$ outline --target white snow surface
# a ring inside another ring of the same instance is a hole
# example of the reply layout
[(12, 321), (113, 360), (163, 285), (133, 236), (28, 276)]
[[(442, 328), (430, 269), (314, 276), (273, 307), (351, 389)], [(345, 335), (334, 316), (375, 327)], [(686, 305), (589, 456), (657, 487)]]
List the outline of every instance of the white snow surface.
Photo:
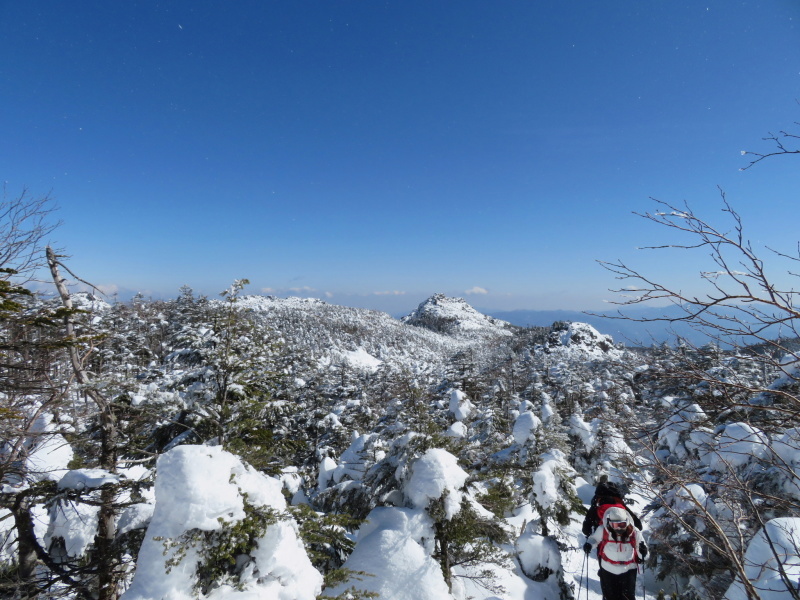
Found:
[(730, 468), (740, 467), (750, 462), (755, 458), (761, 457), (769, 452), (769, 441), (765, 434), (759, 430), (746, 423), (732, 423), (725, 426), (723, 430), (716, 440), (710, 460), (710, 467), (716, 471), (724, 471)]
[(468, 418), (474, 409), (473, 405), (467, 396), (463, 391), (456, 389), (452, 389), (450, 392), (449, 409), (457, 421), (463, 421)]
[(375, 592), (381, 600), (453, 600), (443, 577), (441, 567), (432, 557), (431, 541), (433, 537), (433, 530), (429, 517), (420, 509), (381, 507), (372, 510), (358, 533), (356, 548), (343, 566), (348, 569), (369, 573), (358, 581), (351, 581), (326, 591), (326, 595), (334, 597), (353, 586), (360, 590)]
[[(166, 561), (176, 558), (176, 548), (167, 549), (165, 541), (179, 541), (183, 534), (194, 529), (209, 531), (217, 530), (244, 517), (244, 499), (255, 506), (284, 510), (286, 506), (280, 480), (258, 473), (219, 447), (193, 446), (179, 446), (158, 458), (155, 488), (156, 505), (138, 559), (136, 572), (131, 586), (123, 596), (124, 600), (189, 600), (195, 598), (192, 589), (200, 557), (197, 548), (189, 546), (185, 555), (167, 572)], [(216, 600), (247, 600), (261, 598), (280, 600), (312, 600), (321, 592), (322, 576), (313, 567), (298, 536), (296, 522), (282, 519), (268, 528), (248, 557), (240, 576), (241, 590), (226, 585), (214, 589), (205, 598)]]
[(463, 495), (462, 490), (467, 479), (468, 475), (457, 463), (457, 458), (445, 450), (434, 448), (429, 450), (413, 464), (411, 476), (405, 488), (405, 493), (416, 508), (426, 508), (432, 500), (440, 499), (447, 493), (445, 500), (445, 515), (447, 519), (452, 519), (459, 511)]
[(67, 466), (73, 458), (74, 454), (72, 448), (65, 438), (60, 434), (53, 433), (42, 437), (27, 457), (27, 463), (26, 467), (30, 477), (35, 480), (46, 480), (57, 481), (63, 477), (68, 470)]
[(535, 433), (542, 424), (541, 420), (532, 412), (528, 411), (520, 414), (516, 419), (513, 426), (512, 435), (515, 442), (521, 446), (525, 444)]
[(359, 348), (356, 350), (343, 353), (344, 360), (353, 367), (362, 370), (373, 372), (377, 370), (382, 363), (382, 361), (369, 354), (364, 348)]
[(66, 489), (81, 490), (98, 488), (105, 484), (119, 482), (120, 476), (102, 469), (93, 468), (83, 469), (69, 470), (57, 483), (59, 489)]
[[(782, 577), (778, 567), (781, 566), (793, 586), (800, 580), (800, 557), (797, 550), (800, 545), (800, 518), (777, 518), (769, 521), (750, 542), (745, 554), (745, 573), (759, 593), (761, 600), (787, 600), (793, 597)], [(743, 584), (738, 581), (732, 584), (724, 596), (724, 600), (746, 600), (747, 596)]]

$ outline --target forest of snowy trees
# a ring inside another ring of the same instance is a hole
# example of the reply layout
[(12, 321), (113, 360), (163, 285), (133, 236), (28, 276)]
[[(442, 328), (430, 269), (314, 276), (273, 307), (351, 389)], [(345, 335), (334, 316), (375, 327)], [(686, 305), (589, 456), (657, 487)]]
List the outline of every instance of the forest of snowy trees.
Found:
[[(584, 563), (580, 525), (596, 484), (603, 476), (624, 486), (630, 507), (641, 515), (650, 550), (640, 578), (647, 598), (775, 600), (800, 597), (800, 369), (796, 292), (767, 278), (764, 263), (747, 241), (739, 215), (722, 199), (727, 225), (716, 227), (687, 208), (660, 203), (643, 217), (692, 239), (672, 248), (709, 253), (716, 269), (703, 274), (710, 291), (694, 297), (621, 263), (604, 263), (624, 284), (624, 306), (659, 299), (683, 310), (663, 319), (690, 323), (708, 334), (708, 344), (697, 347), (675, 338), (674, 343), (627, 347), (585, 324), (561, 322), (545, 328), (520, 328), (481, 314), (460, 299), (435, 294), (405, 318), (313, 300), (249, 295), (243, 279), (211, 299), (184, 287), (175, 299), (114, 301), (72, 287), (84, 283), (58, 251), (42, 246), (49, 232), (49, 203), (26, 194), (3, 201), (0, 237), (0, 596), (7, 598), (65, 598), (87, 600), (275, 599), (288, 600), (384, 598), (418, 600), (599, 598), (595, 566)], [(790, 268), (800, 257), (776, 253)], [(51, 279), (48, 289), (33, 281), (44, 273)]]
[[(644, 517), (651, 553), (645, 566), (647, 593), (688, 598), (795, 598), (800, 565), (797, 549), (800, 452), (796, 339), (726, 349), (719, 342), (696, 348), (681, 344), (628, 349), (583, 323), (556, 323), (550, 328), (519, 328), (480, 314), (462, 300), (435, 295), (405, 319), (311, 300), (245, 295), (247, 281), (237, 281), (218, 298), (201, 298), (185, 287), (175, 300), (108, 302), (88, 293), (37, 295), (8, 277), (2, 285), (2, 514), (2, 597), (107, 599), (184, 598), (522, 598), (527, 588), (542, 598), (576, 598), (581, 584), (579, 521), (600, 475), (626, 484), (632, 507)], [(61, 257), (49, 253), (55, 278), (72, 277)]]

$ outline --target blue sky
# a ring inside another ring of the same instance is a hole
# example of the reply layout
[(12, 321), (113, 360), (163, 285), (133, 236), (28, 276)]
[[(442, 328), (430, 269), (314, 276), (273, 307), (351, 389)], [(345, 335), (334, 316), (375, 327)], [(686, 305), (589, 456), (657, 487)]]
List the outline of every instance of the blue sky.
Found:
[(699, 268), (694, 262), (639, 252), (636, 247), (670, 238), (631, 213), (653, 209), (649, 197), (690, 204), (699, 212), (721, 220), (718, 185), (742, 214), (751, 239), (792, 252), (797, 242), (798, 162), (785, 156), (743, 172), (741, 150), (769, 150), (761, 138), (800, 120), (800, 4), (794, 1), (472, 1), (273, 1), (73, 2), (0, 0), (0, 174), (11, 196), (26, 186), (34, 195), (53, 194), (63, 223), (53, 241), (66, 249), (76, 274), (125, 296), (136, 290), (155, 297), (173, 297), (184, 284), (213, 297), (238, 277), (252, 280), (247, 291), (316, 296), (332, 302), (404, 313), (435, 292), (464, 297), (482, 309), (598, 309), (617, 283), (595, 261), (620, 259), (690, 286)]

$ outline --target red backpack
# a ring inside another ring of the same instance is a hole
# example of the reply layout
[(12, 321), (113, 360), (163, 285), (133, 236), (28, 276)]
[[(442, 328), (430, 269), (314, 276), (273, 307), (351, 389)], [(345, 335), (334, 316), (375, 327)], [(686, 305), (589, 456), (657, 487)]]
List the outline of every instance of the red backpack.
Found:
[(603, 523), (603, 518), (606, 511), (610, 508), (614, 507), (619, 508), (628, 513), (627, 507), (621, 502), (599, 504), (596, 508), (597, 521), (601, 524)]
[[(616, 540), (611, 537), (607, 528), (603, 526), (603, 537), (597, 548), (597, 555), (599, 560), (616, 565), (629, 565), (639, 562), (639, 555), (636, 541), (636, 537), (633, 533), (633, 525), (629, 524), (627, 534), (625, 539)], [(630, 560), (619, 561), (608, 557), (605, 552), (605, 548), (609, 544), (616, 544), (620, 545), (620, 552), (622, 544), (632, 546), (632, 554)], [(615, 505), (605, 505), (605, 509), (610, 508)]]

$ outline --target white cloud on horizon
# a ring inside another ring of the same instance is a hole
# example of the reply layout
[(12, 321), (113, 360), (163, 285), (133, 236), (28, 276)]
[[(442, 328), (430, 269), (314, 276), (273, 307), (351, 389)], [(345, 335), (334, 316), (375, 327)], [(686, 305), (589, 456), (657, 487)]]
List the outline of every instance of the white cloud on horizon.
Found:
[(407, 292), (403, 291), (393, 290), (395, 291), (379, 291), (373, 292), (373, 295), (378, 296), (401, 296), (407, 294), (405, 293)]
[(474, 287), (464, 292), (467, 295), (486, 295), (489, 293), (488, 290), (482, 287), (478, 286), (474, 286)]
[(260, 288), (260, 292), (264, 294), (280, 296), (289, 295), (313, 296), (324, 295), (329, 298), (334, 295), (330, 292), (322, 292), (315, 288), (307, 286), (300, 287), (294, 287), (278, 289), (279, 288), (265, 287)]

